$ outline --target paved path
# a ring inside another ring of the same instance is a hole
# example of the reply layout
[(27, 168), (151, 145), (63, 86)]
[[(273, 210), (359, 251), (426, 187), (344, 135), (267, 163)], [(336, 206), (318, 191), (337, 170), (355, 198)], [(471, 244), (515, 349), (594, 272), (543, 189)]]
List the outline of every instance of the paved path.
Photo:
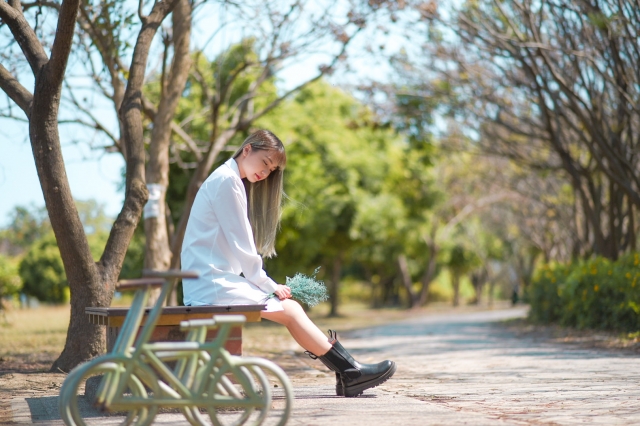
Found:
[[(533, 338), (517, 338), (494, 322), (513, 316), (518, 310), (506, 310), (462, 315), (436, 316), (354, 333), (350, 336), (359, 349), (375, 349), (385, 344), (384, 354), (393, 357), (401, 367), (388, 391), (460, 412), (470, 424), (497, 424), (499, 420), (507, 424), (600, 424), (605, 425), (640, 424), (640, 357), (600, 350), (588, 350), (566, 345), (538, 342)], [(445, 418), (432, 418), (420, 424), (446, 424)]]
[[(575, 424), (640, 425), (640, 357), (601, 350), (592, 350), (561, 344), (553, 344), (530, 337), (517, 337), (499, 324), (501, 320), (524, 316), (524, 308), (481, 312), (430, 315), (404, 322), (346, 333), (340, 337), (342, 343), (363, 363), (388, 358), (397, 361), (398, 369), (393, 379), (358, 398), (340, 398), (333, 396), (333, 379), (315, 363), (300, 358), (300, 367), (291, 372), (296, 398), (290, 425), (364, 425), (571, 425)], [(14, 421), (41, 424), (61, 424), (55, 409), (56, 397), (13, 401)], [(161, 414), (154, 424), (188, 424), (180, 414)], [(117, 418), (95, 418), (95, 424), (117, 424)]]

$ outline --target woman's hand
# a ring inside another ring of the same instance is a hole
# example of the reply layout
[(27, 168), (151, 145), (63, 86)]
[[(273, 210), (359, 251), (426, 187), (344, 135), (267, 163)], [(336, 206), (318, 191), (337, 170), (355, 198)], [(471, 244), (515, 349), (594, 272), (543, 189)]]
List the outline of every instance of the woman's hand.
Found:
[(292, 297), (290, 287), (283, 285), (279, 284), (278, 283), (277, 288), (274, 292), (277, 297), (281, 300), (287, 299)]

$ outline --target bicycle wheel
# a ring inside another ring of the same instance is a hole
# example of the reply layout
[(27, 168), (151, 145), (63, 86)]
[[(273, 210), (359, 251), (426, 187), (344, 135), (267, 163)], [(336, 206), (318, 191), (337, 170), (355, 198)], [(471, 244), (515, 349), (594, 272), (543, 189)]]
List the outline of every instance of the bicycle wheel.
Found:
[[(199, 401), (190, 406), (183, 409), (183, 413), (189, 422), (195, 426), (210, 426), (213, 422), (213, 426), (239, 426), (245, 424), (253, 413), (258, 409), (258, 418), (263, 409), (269, 408), (265, 402), (265, 397), (261, 394), (263, 387), (268, 385), (264, 376), (258, 377), (247, 367), (245, 362), (241, 361), (230, 365), (225, 362), (218, 364), (209, 374), (208, 381)], [(250, 424), (257, 424), (254, 416)], [(265, 381), (262, 383), (256, 383), (256, 379)], [(218, 417), (216, 413), (223, 413)]]
[[(76, 367), (66, 378), (61, 388), (59, 402), (59, 410), (62, 419), (67, 426), (84, 426), (92, 424), (89, 419), (106, 415), (118, 415), (119, 413), (102, 414), (105, 410), (104, 403), (97, 400), (97, 395), (86, 396), (77, 394), (81, 385), (90, 379), (102, 376), (102, 381), (106, 381), (105, 386), (112, 387), (121, 379), (125, 369), (125, 361), (120, 357), (106, 355)], [(139, 376), (144, 377), (153, 388), (153, 375), (141, 368), (137, 368), (128, 378), (123, 394), (115, 399), (125, 403), (137, 398), (136, 407), (123, 412), (123, 420), (119, 425), (129, 425), (146, 426), (151, 424), (158, 410), (158, 406), (146, 405), (140, 400), (149, 398), (146, 388)], [(99, 383), (100, 379), (92, 379), (97, 384)], [(160, 389), (152, 389), (156, 392)]]
[(265, 423), (283, 425), (287, 422), (290, 414), (293, 399), (290, 382), (288, 378), (282, 369), (270, 361), (259, 358), (242, 358), (233, 362), (233, 366), (229, 366), (230, 374), (211, 384), (209, 395), (213, 402), (207, 410), (214, 426), (261, 425)]
[(285, 372), (277, 365), (271, 361), (260, 358), (247, 358), (247, 361), (253, 364), (252, 371), (256, 374), (261, 374), (265, 376), (265, 379), (255, 382), (260, 383), (267, 382), (271, 396), (271, 404), (267, 414), (260, 424), (271, 426), (284, 426), (290, 417), (293, 404), (293, 391), (291, 383)]

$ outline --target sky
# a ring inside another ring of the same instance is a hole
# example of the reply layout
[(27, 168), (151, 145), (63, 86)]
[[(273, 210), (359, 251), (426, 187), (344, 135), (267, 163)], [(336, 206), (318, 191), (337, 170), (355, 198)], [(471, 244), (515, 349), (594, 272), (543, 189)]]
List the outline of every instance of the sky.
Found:
[[(120, 154), (116, 153), (107, 154), (102, 150), (92, 149), (88, 143), (77, 143), (78, 140), (88, 142), (95, 138), (95, 134), (72, 127), (61, 125), (60, 129), (61, 143), (68, 177), (73, 197), (79, 200), (93, 199), (104, 206), (106, 215), (116, 218), (123, 203), (124, 194), (120, 189), (124, 162)], [(28, 137), (28, 123), (0, 118), (0, 228), (8, 225), (11, 213), (16, 206), (37, 207), (45, 206)], [(292, 87), (299, 83), (302, 76), (307, 76), (316, 72), (318, 64), (323, 62), (321, 58), (311, 56), (301, 63), (296, 64), (283, 72), (281, 77), (287, 86)], [(349, 76), (338, 73), (331, 78), (339, 83), (344, 83), (351, 79), (358, 79), (365, 73), (382, 73), (382, 67), (374, 66), (362, 59), (351, 62), (352, 68)], [(207, 19), (195, 23), (193, 46), (200, 47), (206, 43), (216, 25)], [(221, 43), (228, 44), (231, 39), (237, 38), (238, 34), (222, 33)], [(70, 62), (68, 73), (80, 72), (76, 65)], [(112, 113), (108, 105), (104, 104), (99, 108)], [(26, 87), (32, 87), (33, 83), (22, 81)], [(157, 66), (151, 59), (149, 67)], [(98, 112), (101, 117), (109, 115)], [(215, 50), (215, 42), (210, 48)]]
[[(0, 125), (0, 227), (6, 226), (11, 212), (18, 206), (44, 206), (44, 199), (38, 178), (31, 148), (28, 138), (28, 124), (1, 120)], [(105, 212), (112, 217), (116, 217), (123, 200), (123, 193), (117, 191), (124, 162), (119, 154), (96, 155), (98, 153), (90, 153), (86, 147), (64, 143), (65, 134), (62, 138), (66, 169), (73, 197), (80, 200), (94, 199), (105, 205)]]

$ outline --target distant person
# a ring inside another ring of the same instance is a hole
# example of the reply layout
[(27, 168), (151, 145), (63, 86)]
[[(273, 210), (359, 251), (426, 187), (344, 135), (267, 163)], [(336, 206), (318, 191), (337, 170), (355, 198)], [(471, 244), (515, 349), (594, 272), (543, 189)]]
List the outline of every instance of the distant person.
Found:
[[(286, 164), (286, 154), (282, 143), (271, 131), (261, 130), (250, 135), (232, 157), (212, 173), (199, 189), (188, 220), (181, 256), (182, 269), (200, 272), (199, 279), (183, 280), (184, 304), (193, 306), (208, 305), (263, 304), (266, 298), (266, 309), (260, 312), (263, 318), (285, 325), (292, 336), (313, 359), (317, 358), (336, 374), (336, 394), (350, 397), (357, 396), (365, 390), (383, 383), (396, 372), (396, 363), (386, 360), (377, 364), (359, 364), (337, 340), (335, 332), (329, 330), (329, 340), (308, 317), (299, 303), (291, 299), (291, 288), (275, 282), (265, 274), (261, 255), (269, 257), (275, 255), (274, 242), (280, 218), (283, 189), (283, 170)], [(273, 292), (277, 297), (265, 298)]]

